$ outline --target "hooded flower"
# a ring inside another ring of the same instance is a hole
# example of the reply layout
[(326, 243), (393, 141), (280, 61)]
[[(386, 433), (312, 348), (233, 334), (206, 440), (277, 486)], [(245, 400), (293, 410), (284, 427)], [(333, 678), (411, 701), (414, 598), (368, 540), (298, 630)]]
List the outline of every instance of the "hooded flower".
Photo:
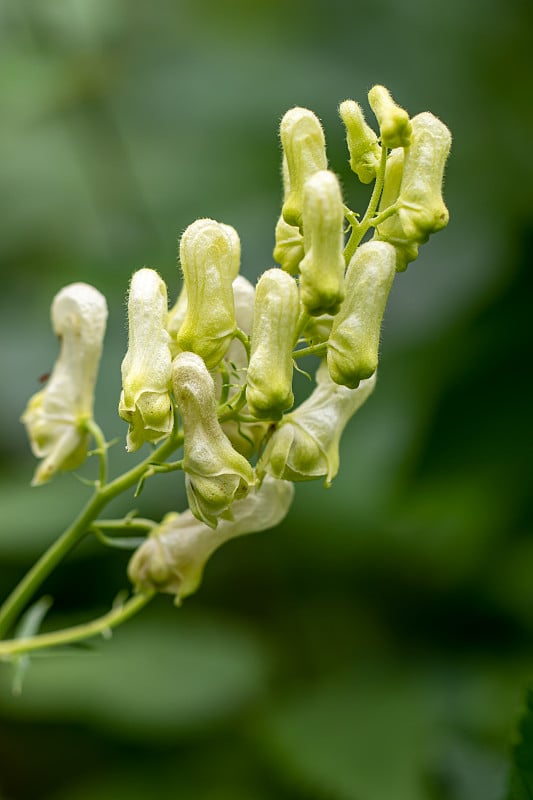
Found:
[(179, 354), (173, 362), (172, 376), (175, 396), (184, 427), (184, 470), (186, 474), (186, 487), (189, 505), (194, 516), (212, 527), (216, 527), (220, 515), (231, 517), (231, 507), (234, 500), (244, 498), (254, 480), (252, 467), (244, 457), (235, 451), (218, 422), (214, 382), (201, 358), (193, 353), (184, 352)]
[(256, 288), (250, 362), (248, 368), (246, 398), (251, 413), (259, 419), (279, 419), (283, 411), (291, 407), (294, 401), (292, 389), (293, 365), (293, 347), (295, 342), (300, 306), (297, 284), (293, 278), (281, 269), (274, 268), (264, 272), (260, 278)]
[(301, 275), (300, 287), (302, 303), (310, 315), (317, 316), (326, 313), (336, 314), (344, 297), (343, 287), (345, 266), (343, 225), (344, 221), (344, 209), (340, 185), (335, 175), (326, 169), (313, 174), (305, 183), (303, 197), (303, 222), (305, 255), (299, 266)]
[(75, 469), (85, 460), (87, 453), (88, 435), (85, 424), (93, 415), (94, 390), (107, 319), (107, 305), (104, 297), (93, 287), (84, 283), (74, 283), (63, 288), (54, 298), (51, 309), (52, 326), (61, 343), (60, 353), (46, 386), (31, 398), (21, 419), (26, 427), (34, 455), (43, 459), (36, 471), (32, 483), (38, 485), (45, 483), (59, 470)]
[(122, 390), (119, 406), (119, 414), (130, 426), (127, 438), (127, 449), (131, 452), (136, 451), (145, 441), (155, 442), (171, 434), (173, 423), (173, 411), (169, 393), (171, 376), (171, 356), (169, 346), (170, 337), (165, 328), (167, 313), (167, 287), (155, 270), (144, 268), (134, 273), (130, 286), (128, 305), (129, 335), (128, 350), (122, 364)]
[(221, 519), (216, 530), (195, 518), (190, 510), (181, 514), (173, 513), (167, 514), (160, 525), (151, 532), (150, 536), (133, 555), (128, 570), (130, 580), (142, 591), (153, 590), (176, 595), (176, 602), (193, 593), (200, 583), (205, 564), (214, 551), (228, 540), (241, 535), (262, 531), (274, 527), (287, 515), (295, 490), (290, 482), (276, 480), (267, 475), (260, 488), (252, 490), (245, 499), (235, 501), (232, 507), (233, 520)]
[(325, 361), (316, 373), (317, 385), (310, 397), (293, 412), (286, 415), (270, 439), (257, 466), (257, 473), (259, 477), (267, 473), (279, 479), (294, 481), (305, 481), (324, 476), (327, 487), (336, 475), (339, 467), (339, 443), (345, 427), (351, 417), (362, 405), (374, 389), (375, 376), (361, 382), (358, 388), (352, 390), (331, 381)]
[(280, 129), (280, 134), (286, 166), (286, 189), (282, 212), (282, 216), (288, 225), (302, 227), (303, 191), (306, 180), (317, 171), (327, 169), (327, 161), (324, 132), (319, 120), (313, 112), (305, 108), (295, 107), (286, 112), (281, 122)]
[(190, 225), (183, 234), (180, 243), (180, 261), (184, 279), (187, 302), (185, 313), (176, 337), (176, 352), (185, 351), (194, 352), (202, 358), (209, 369), (216, 367), (228, 350), (236, 328), (232, 284), (239, 271), (240, 261), (240, 242), (237, 232), (230, 226), (208, 219), (199, 219)]
[(337, 383), (352, 389), (356, 388), (360, 381), (370, 377), (377, 370), (380, 332), (383, 315), (395, 274), (396, 254), (393, 245), (379, 241), (371, 241), (360, 246), (350, 261), (345, 280), (346, 296), (339, 312), (334, 318), (328, 344), (327, 362), (331, 378)]

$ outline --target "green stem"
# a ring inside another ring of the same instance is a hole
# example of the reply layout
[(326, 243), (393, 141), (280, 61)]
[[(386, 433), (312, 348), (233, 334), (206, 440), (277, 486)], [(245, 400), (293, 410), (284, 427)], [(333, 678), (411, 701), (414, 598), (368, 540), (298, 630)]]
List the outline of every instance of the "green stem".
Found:
[(4, 637), (11, 625), (37, 590), (52, 571), (84, 536), (99, 513), (112, 499), (138, 483), (145, 471), (155, 462), (162, 462), (183, 443), (183, 435), (176, 432), (142, 462), (102, 488), (98, 488), (73, 523), (48, 549), (28, 572), (7, 598), (0, 609), (0, 638)]
[(320, 356), (326, 353), (327, 349), (327, 342), (323, 342), (318, 344), (309, 346), (298, 350), (293, 351), (293, 358), (295, 359), (310, 355), (318, 355)]
[(243, 345), (245, 349), (247, 356), (249, 362), (251, 349), (250, 342), (250, 338), (245, 332), (238, 328), (234, 332), (234, 338), (237, 338)]
[(388, 152), (386, 147), (382, 147), (380, 164), (376, 173), (376, 179), (370, 201), (366, 211), (360, 223), (352, 228), (352, 232), (344, 251), (345, 261), (347, 265), (349, 263), (357, 248), (367, 231), (373, 224), (373, 219), (382, 193), (385, 176), (386, 163)]
[(118, 530), (122, 531), (129, 530), (139, 530), (150, 531), (158, 524), (150, 519), (138, 517), (130, 518), (127, 517), (122, 519), (96, 519), (91, 526), (91, 529), (97, 528), (103, 530)]
[(69, 644), (87, 639), (99, 634), (103, 634), (126, 621), (138, 612), (151, 600), (155, 593), (136, 594), (121, 606), (90, 622), (58, 631), (42, 634), (27, 638), (8, 640), (0, 642), (0, 658), (6, 658), (46, 648)]

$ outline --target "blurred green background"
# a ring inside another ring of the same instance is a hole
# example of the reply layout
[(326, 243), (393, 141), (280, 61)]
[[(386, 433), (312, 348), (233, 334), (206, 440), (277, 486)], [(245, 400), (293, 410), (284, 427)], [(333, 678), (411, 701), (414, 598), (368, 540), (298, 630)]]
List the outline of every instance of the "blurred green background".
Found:
[[(414, 0), (255, 1), (0, 0), (0, 357), (1, 381), (0, 586), (3, 596), (70, 519), (89, 491), (69, 474), (38, 490), (28, 488), (34, 464), (18, 417), (58, 352), (49, 324), (50, 299), (63, 284), (80, 280), (95, 284), (109, 298), (110, 320), (97, 398), (97, 417), (110, 439), (126, 433), (115, 411), (120, 390), (120, 362), (126, 347), (124, 296), (131, 271), (145, 265), (159, 269), (173, 298), (177, 292), (176, 237), (197, 216), (211, 216), (236, 227), (242, 238), (244, 275), (252, 279), (272, 264), (273, 231), (280, 205), (278, 123), (287, 107), (307, 105), (324, 120), (330, 162), (342, 179), (348, 204), (363, 211), (369, 194), (349, 172), (337, 104), (349, 96), (364, 103), (371, 84), (384, 83), (411, 114), (430, 109), (447, 123), (455, 137), (444, 191), (452, 220), (395, 283), (383, 330), (380, 378), (376, 394), (352, 422), (343, 438), (340, 474), (328, 492), (319, 484), (300, 485), (289, 517), (277, 530), (230, 543), (209, 563), (201, 590), (176, 611), (167, 597), (115, 633), (113, 640), (33, 660), (20, 698), (10, 693), (11, 667), (0, 664), (0, 797), (4, 800), (114, 800), (168, 797), (196, 800), (496, 800), (504, 797), (510, 740), (526, 686), (533, 676), (533, 541), (528, 504), (528, 440), (532, 401), (530, 370), (533, 221), (531, 4), (525, 0), (431, 3)], [(127, 555), (88, 542), (45, 585), (55, 602), (47, 625), (55, 627), (102, 613), (126, 584)], [(151, 483), (136, 506), (155, 518), (185, 504), (180, 480), (172, 474)], [(111, 451), (114, 470), (129, 464), (121, 444)], [(133, 505), (130, 496), (112, 510), (117, 514)]]

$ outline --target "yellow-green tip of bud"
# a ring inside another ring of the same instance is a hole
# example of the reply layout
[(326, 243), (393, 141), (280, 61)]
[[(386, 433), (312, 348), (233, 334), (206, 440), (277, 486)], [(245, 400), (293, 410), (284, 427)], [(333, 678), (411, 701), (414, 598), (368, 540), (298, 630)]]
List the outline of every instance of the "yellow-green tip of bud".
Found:
[(307, 180), (304, 187), (303, 219), (305, 256), (300, 264), (301, 279), (300, 286), (302, 303), (311, 316), (318, 316), (325, 313), (336, 314), (344, 297), (343, 287), (345, 263), (343, 254), (344, 244), (344, 208), (340, 186), (337, 178), (332, 172), (324, 170), (316, 173)]
[(45, 387), (31, 398), (21, 419), (26, 428), (33, 454), (42, 460), (35, 473), (32, 484), (40, 485), (51, 479), (56, 472), (77, 468), (86, 459), (88, 438), (85, 424), (93, 415), (94, 390), (107, 319), (107, 304), (102, 294), (93, 287), (84, 283), (74, 283), (63, 288), (54, 298), (51, 309), (52, 326), (61, 343), (60, 353)]
[(297, 286), (295, 280), (285, 272), (276, 267), (263, 273), (256, 288), (253, 326), (251, 340), (251, 353), (247, 376), (246, 398), (251, 414), (260, 419), (279, 419), (283, 412), (292, 406), (294, 399), (292, 390), (293, 360), (292, 353), (296, 336), (300, 305)]
[(381, 148), (376, 134), (366, 122), (361, 107), (354, 100), (346, 100), (339, 105), (339, 114), (346, 128), (346, 139), (350, 157), (350, 168), (355, 172), (362, 183), (367, 184), (374, 180), (381, 156)]
[(317, 171), (327, 169), (327, 162), (324, 133), (319, 120), (314, 113), (304, 108), (296, 107), (286, 112), (282, 120), (280, 128), (281, 141), (287, 166), (286, 185), (286, 193), (282, 209), (282, 215), (285, 221), (290, 225), (301, 227), (303, 202), (303, 190), (306, 180)]
[(168, 310), (166, 285), (154, 269), (144, 268), (134, 273), (131, 281), (128, 302), (129, 339), (127, 352), (122, 364), (122, 391), (119, 404), (119, 414), (130, 426), (127, 438), (127, 450), (134, 453), (145, 441), (155, 442), (170, 434), (173, 423), (173, 411), (170, 396), (171, 365), (170, 338), (165, 328)]
[(387, 88), (377, 84), (369, 91), (368, 96), (369, 103), (375, 115), (379, 125), (382, 145), (389, 148), (402, 147), (408, 147), (411, 140), (411, 125), (408, 114), (403, 108), (396, 104)]
[(185, 230), (180, 243), (180, 259), (187, 295), (187, 308), (176, 339), (179, 350), (194, 352), (202, 358), (209, 369), (213, 369), (223, 358), (230, 344), (236, 328), (232, 283), (238, 273), (240, 260), (240, 243), (236, 231), (230, 226), (208, 219), (198, 219)]

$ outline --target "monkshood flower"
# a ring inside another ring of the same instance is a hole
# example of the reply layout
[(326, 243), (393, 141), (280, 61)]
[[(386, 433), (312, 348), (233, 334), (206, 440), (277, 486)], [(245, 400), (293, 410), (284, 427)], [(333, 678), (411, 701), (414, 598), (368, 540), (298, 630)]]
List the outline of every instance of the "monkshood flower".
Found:
[(324, 133), (319, 120), (313, 112), (304, 108), (296, 107), (285, 113), (280, 126), (280, 134), (287, 171), (285, 199), (282, 208), (282, 216), (288, 225), (302, 227), (303, 191), (305, 183), (310, 176), (318, 171), (327, 169), (327, 162)]
[(381, 323), (396, 270), (396, 254), (393, 245), (379, 241), (371, 241), (359, 247), (351, 260), (347, 270), (345, 284), (346, 296), (339, 312), (334, 318), (328, 343), (327, 362), (331, 378), (336, 383), (355, 390), (359, 382), (370, 377), (377, 368)]
[(184, 279), (187, 299), (186, 312), (176, 337), (177, 351), (194, 352), (202, 358), (209, 370), (215, 368), (226, 353), (236, 330), (232, 283), (239, 271), (240, 259), (240, 242), (236, 231), (230, 226), (208, 219), (200, 219), (191, 224), (182, 235), (180, 243), (180, 261)]
[(256, 287), (250, 361), (248, 369), (246, 395), (247, 403), (251, 413), (259, 419), (279, 419), (282, 413), (293, 405), (294, 397), (292, 390), (293, 362), (292, 354), (296, 336), (300, 307), (298, 288), (294, 279), (281, 269), (273, 268), (264, 272), (260, 278)]
[(232, 507), (233, 520), (221, 520), (215, 530), (200, 521), (188, 510), (181, 514), (169, 513), (151, 533), (149, 537), (137, 550), (130, 561), (128, 572), (131, 581), (141, 591), (153, 590), (175, 595), (177, 604), (184, 598), (196, 591), (201, 581), (205, 565), (210, 556), (225, 542), (238, 536), (270, 529), (280, 523), (287, 514), (293, 498), (294, 488), (291, 483), (267, 476), (260, 487), (252, 489), (246, 498), (235, 501)]
[(220, 516), (231, 518), (231, 508), (234, 501), (245, 497), (254, 480), (253, 471), (247, 460), (234, 449), (222, 429), (218, 420), (214, 381), (201, 358), (194, 353), (182, 352), (175, 358), (172, 368), (172, 378), (175, 397), (184, 426), (184, 452), (183, 467), (186, 474), (186, 489), (191, 513), (210, 527), (216, 527)]
[(173, 410), (170, 398), (171, 367), (170, 338), (165, 328), (167, 313), (167, 286), (155, 270), (144, 268), (134, 273), (131, 279), (128, 302), (129, 339), (127, 352), (122, 363), (122, 391), (119, 404), (119, 416), (130, 424), (127, 439), (127, 450), (134, 453), (145, 441), (156, 442), (171, 433), (173, 424)]
[(274, 260), (279, 263), (282, 269), (292, 275), (296, 275), (299, 270), (300, 263), (304, 255), (304, 250), (303, 237), (298, 227), (288, 224), (281, 215), (275, 227), (275, 247), (273, 253)]
[(439, 231), (448, 224), (449, 214), (442, 197), (442, 190), (444, 170), (451, 144), (451, 135), (447, 127), (436, 117), (427, 111), (416, 116), (411, 120), (412, 130), (412, 142), (408, 149), (393, 150), (388, 160), (383, 193), (380, 204), (380, 210), (384, 210), (395, 202), (399, 210), (379, 225), (375, 236), (394, 245), (397, 250), (397, 271), (402, 271), (418, 256), (418, 246), (426, 242), (431, 234)]
[(310, 315), (317, 316), (327, 313), (336, 314), (345, 295), (343, 290), (345, 263), (343, 252), (344, 248), (344, 208), (340, 186), (337, 178), (332, 172), (324, 170), (315, 173), (305, 183), (303, 197), (304, 256), (299, 267), (301, 275), (300, 287), (302, 304)]
[(379, 125), (382, 145), (389, 148), (408, 147), (411, 140), (411, 125), (408, 114), (405, 110), (396, 104), (386, 86), (376, 85), (368, 92), (368, 99)]
[(104, 296), (91, 286), (84, 283), (74, 283), (63, 288), (54, 298), (51, 309), (52, 328), (60, 341), (60, 353), (45, 387), (31, 398), (21, 420), (26, 427), (32, 450), (35, 456), (42, 459), (33, 478), (32, 485), (44, 484), (58, 471), (74, 469), (81, 465), (87, 456), (88, 435), (86, 424), (93, 416), (94, 390), (107, 319), (107, 305)]
[(352, 390), (334, 383), (329, 376), (327, 365), (323, 362), (316, 374), (317, 385), (310, 397), (293, 412), (284, 416), (279, 426), (270, 439), (256, 469), (259, 479), (266, 473), (280, 479), (295, 481), (305, 481), (324, 477), (326, 486), (330, 485), (339, 468), (339, 443), (345, 427), (351, 417), (363, 404), (374, 389), (375, 375), (359, 384), (358, 388)]
[[(409, 264), (418, 258), (419, 244), (407, 238), (400, 224), (398, 213), (396, 212), (380, 224), (376, 229), (374, 239), (388, 242), (393, 245), (396, 251), (396, 272), (403, 272)], [(392, 150), (387, 159), (384, 184), (379, 206), (379, 212), (384, 211), (398, 202), (403, 174), (405, 152), (403, 148), (397, 148)]]
[(362, 183), (367, 184), (375, 179), (381, 156), (381, 148), (376, 134), (366, 122), (361, 107), (354, 100), (347, 100), (339, 105), (339, 114), (346, 128), (346, 139), (350, 157), (350, 167)]

